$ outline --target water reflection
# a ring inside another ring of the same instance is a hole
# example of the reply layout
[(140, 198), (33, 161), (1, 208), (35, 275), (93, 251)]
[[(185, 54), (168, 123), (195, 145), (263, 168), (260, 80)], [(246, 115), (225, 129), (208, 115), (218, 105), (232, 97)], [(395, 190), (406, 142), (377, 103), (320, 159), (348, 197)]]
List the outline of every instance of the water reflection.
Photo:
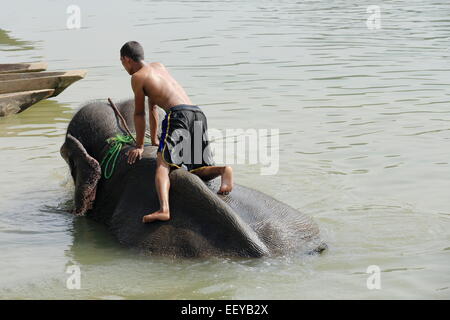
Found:
[(47, 137), (63, 135), (68, 123), (72, 117), (74, 111), (69, 104), (64, 104), (60, 103), (55, 100), (44, 100), (35, 104), (23, 112), (5, 117), (0, 117), (0, 137), (15, 137), (19, 136), (34, 137), (46, 136)]
[[(80, 265), (101, 264), (111, 262), (119, 258), (129, 257), (133, 254), (138, 254), (133, 250), (122, 247), (118, 242), (111, 234), (107, 227), (86, 217), (76, 217), (72, 220), (72, 224), (70, 230), (73, 240), (69, 247), (65, 252), (68, 259), (73, 262)], [(68, 211), (65, 213), (71, 215)]]
[(12, 51), (31, 50), (35, 49), (31, 41), (26, 41), (14, 38), (10, 35), (10, 31), (0, 29), (0, 51)]

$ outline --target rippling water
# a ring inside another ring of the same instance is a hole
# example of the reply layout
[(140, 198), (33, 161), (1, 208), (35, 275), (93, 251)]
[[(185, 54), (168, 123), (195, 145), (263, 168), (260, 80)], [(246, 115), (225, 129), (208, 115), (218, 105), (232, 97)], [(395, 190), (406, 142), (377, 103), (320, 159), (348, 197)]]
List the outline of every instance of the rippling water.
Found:
[[(20, 114), (0, 119), (0, 298), (90, 298), (111, 299), (132, 298), (159, 299), (204, 298), (254, 299), (343, 298), (450, 298), (450, 199), (450, 88), (450, 4), (445, 0), (380, 2), (382, 29), (370, 30), (366, 27), (367, 7), (378, 3), (364, 1), (135, 1), (127, 0), (119, 4), (102, 1), (77, 1), (82, 13), (81, 30), (66, 29), (66, 3), (47, 1), (17, 1), (1, 8), (0, 17), (0, 63), (46, 60), (50, 70), (88, 69), (88, 76), (57, 97), (40, 103)], [(235, 166), (236, 182), (261, 190), (310, 215), (317, 221), (330, 250), (320, 257), (291, 256), (278, 258), (177, 260), (141, 257), (134, 252), (120, 248), (103, 227), (84, 219), (75, 219), (65, 212), (71, 205), (73, 188), (68, 169), (59, 152), (68, 122), (78, 107), (88, 100), (112, 98), (118, 100), (132, 96), (128, 76), (121, 67), (118, 49), (127, 40), (138, 40), (144, 44), (147, 61), (162, 61), (186, 89), (194, 103), (202, 106), (212, 128), (280, 128), (280, 171), (274, 176), (260, 176), (258, 165)], [(66, 266), (79, 264), (82, 274), (82, 290), (66, 290)], [(367, 290), (368, 265), (378, 265), (381, 270), (381, 290)]]

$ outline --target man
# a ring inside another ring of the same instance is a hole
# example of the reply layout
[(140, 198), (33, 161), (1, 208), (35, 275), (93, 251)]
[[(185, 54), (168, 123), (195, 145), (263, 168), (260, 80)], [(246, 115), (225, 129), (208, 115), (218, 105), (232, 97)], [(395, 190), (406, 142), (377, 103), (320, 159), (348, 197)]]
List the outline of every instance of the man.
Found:
[[(135, 108), (134, 117), (136, 136), (136, 146), (128, 154), (128, 163), (132, 164), (142, 157), (146, 124), (145, 117), (145, 95), (149, 100), (149, 113), (152, 145), (159, 145), (157, 156), (157, 165), (155, 179), (156, 189), (159, 197), (160, 209), (143, 217), (143, 223), (152, 222), (156, 220), (166, 221), (170, 219), (169, 196), (170, 183), (169, 176), (170, 170), (174, 168), (184, 168), (206, 180), (221, 176), (221, 185), (218, 194), (228, 194), (233, 188), (233, 174), (230, 166), (214, 166), (207, 137), (207, 126), (206, 117), (198, 106), (193, 105), (185, 91), (169, 73), (163, 64), (156, 62), (147, 64), (144, 60), (144, 52), (142, 46), (137, 41), (129, 41), (122, 46), (120, 53), (122, 65), (131, 76), (131, 84), (135, 98)], [(156, 106), (160, 107), (166, 111), (166, 116), (162, 124), (161, 140), (157, 142), (158, 113)]]

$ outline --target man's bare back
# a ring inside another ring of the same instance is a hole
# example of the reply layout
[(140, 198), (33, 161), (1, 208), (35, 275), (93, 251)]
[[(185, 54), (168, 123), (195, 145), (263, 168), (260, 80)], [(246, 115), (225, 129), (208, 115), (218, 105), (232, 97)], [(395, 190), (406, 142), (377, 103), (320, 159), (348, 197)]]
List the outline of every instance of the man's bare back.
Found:
[(138, 90), (142, 90), (144, 95), (148, 96), (150, 105), (156, 105), (162, 108), (167, 112), (173, 106), (181, 104), (193, 104), (182, 87), (171, 75), (162, 63), (156, 62), (152, 63), (147, 63), (139, 70), (132, 75), (132, 83), (134, 83), (134, 88)]
[(135, 110), (134, 117), (136, 132), (136, 145), (138, 150), (134, 150), (130, 151), (129, 163), (132, 164), (136, 159), (141, 157), (144, 142), (145, 124), (145, 96), (148, 96), (149, 110), (149, 117), (152, 145), (158, 145), (157, 135), (158, 117), (157, 105), (162, 108), (168, 113), (171, 107), (182, 104), (193, 104), (181, 86), (170, 74), (163, 64), (158, 62), (147, 63), (142, 60), (135, 61), (130, 58), (125, 56), (121, 56), (121, 60), (124, 67), (131, 76), (131, 84), (135, 97)]

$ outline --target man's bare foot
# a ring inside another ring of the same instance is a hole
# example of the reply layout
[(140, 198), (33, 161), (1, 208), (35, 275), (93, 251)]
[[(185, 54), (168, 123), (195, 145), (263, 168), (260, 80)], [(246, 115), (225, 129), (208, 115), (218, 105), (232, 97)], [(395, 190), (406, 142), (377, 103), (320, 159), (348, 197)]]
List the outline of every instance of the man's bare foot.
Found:
[(232, 190), (233, 186), (233, 172), (231, 167), (227, 166), (225, 166), (221, 178), (221, 185), (218, 194), (225, 195), (227, 195)]
[(166, 221), (170, 219), (170, 212), (168, 211), (162, 211), (161, 210), (154, 212), (154, 213), (143, 216), (143, 223), (149, 223), (158, 220), (162, 221)]

